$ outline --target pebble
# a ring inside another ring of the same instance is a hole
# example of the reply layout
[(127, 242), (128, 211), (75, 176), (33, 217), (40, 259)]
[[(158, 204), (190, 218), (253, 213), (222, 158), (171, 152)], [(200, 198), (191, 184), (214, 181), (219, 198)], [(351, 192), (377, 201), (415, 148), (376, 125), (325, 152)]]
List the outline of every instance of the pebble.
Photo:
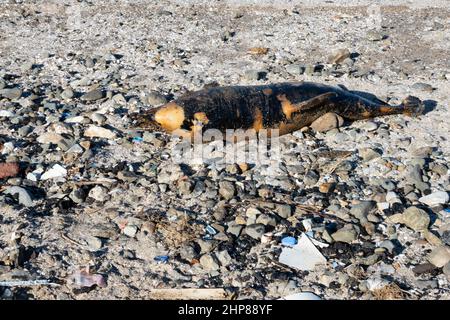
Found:
[(232, 264), (233, 260), (228, 251), (226, 250), (222, 250), (217, 253), (216, 256), (219, 261), (221, 265), (225, 267), (231, 264)]
[(450, 260), (450, 248), (447, 246), (442, 246), (435, 248), (432, 252), (428, 254), (427, 259), (430, 263), (439, 268), (441, 268), (447, 264)]
[(6, 88), (0, 90), (0, 96), (4, 96), (3, 97), (8, 99), (11, 100), (19, 99), (21, 96), (23, 92), (23, 90), (19, 88)]
[(444, 275), (446, 276), (448, 282), (449, 280), (450, 282), (450, 262), (448, 263), (444, 266), (442, 270)]
[(166, 97), (159, 93), (154, 91), (150, 92), (149, 92), (147, 96), (147, 101), (150, 105), (155, 106), (159, 106), (164, 104), (168, 102), (167, 101)]
[(360, 148), (358, 151), (359, 155), (360, 155), (364, 162), (367, 162), (380, 157), (382, 156), (382, 151), (378, 149), (370, 148)]
[(311, 128), (317, 132), (324, 132), (337, 128), (341, 127), (344, 123), (344, 119), (341, 116), (331, 112), (329, 112), (320, 117), (313, 122), (310, 126)]
[(422, 231), (428, 229), (428, 227), (430, 223), (430, 218), (426, 211), (423, 210), (414, 206), (410, 206), (412, 207), (407, 208), (402, 215), (402, 223), (404, 224), (415, 231)]
[(255, 70), (251, 69), (253, 70), (246, 70), (244, 73), (244, 78), (249, 81), (255, 81), (260, 80), (265, 78), (267, 73), (266, 71), (259, 70)]
[(366, 34), (366, 38), (371, 41), (380, 41), (386, 38), (386, 35), (381, 32), (377, 30), (368, 30)]
[(368, 121), (364, 123), (361, 127), (363, 129), (369, 132), (371, 132), (377, 130), (378, 126), (375, 122), (371, 121)]
[(103, 202), (107, 200), (108, 196), (108, 189), (104, 188), (106, 187), (98, 186), (96, 186), (90, 190), (87, 196), (99, 202)]
[(245, 229), (245, 233), (249, 236), (257, 240), (260, 240), (262, 236), (265, 232), (265, 226), (262, 224), (250, 224), (252, 225), (248, 225)]
[(94, 89), (85, 93), (82, 95), (81, 99), (85, 101), (94, 101), (102, 99), (104, 97), (104, 93), (102, 90), (98, 89)]
[(350, 214), (359, 220), (367, 220), (367, 216), (369, 212), (375, 208), (376, 204), (376, 202), (372, 201), (361, 201), (361, 202), (354, 205), (352, 207), (350, 211)]
[(328, 59), (328, 63), (333, 64), (339, 64), (343, 62), (346, 59), (350, 57), (351, 53), (348, 49), (339, 49), (331, 55)]
[(65, 138), (61, 135), (53, 132), (46, 132), (38, 136), (37, 141), (38, 142), (42, 144), (48, 144), (50, 143), (57, 144), (62, 140)]
[(420, 83), (417, 83), (413, 84), (411, 88), (418, 91), (431, 92), (433, 91), (433, 87), (429, 84), (425, 83), (418, 82)]
[(274, 226), (274, 228), (277, 224), (277, 222), (276, 218), (270, 215), (264, 214), (262, 214), (257, 217), (256, 222), (258, 224), (262, 224), (266, 226)]
[(135, 225), (131, 224), (127, 224), (123, 230), (123, 233), (129, 237), (134, 238), (138, 230), (138, 227)]
[(84, 136), (89, 137), (95, 137), (109, 139), (114, 139), (116, 138), (116, 134), (110, 130), (102, 127), (92, 125), (87, 129), (85, 130), (84, 135)]
[(307, 172), (303, 179), (303, 181), (306, 186), (311, 187), (315, 185), (318, 181), (319, 179), (319, 175), (313, 170), (311, 170)]
[(449, 195), (447, 192), (443, 191), (438, 191), (425, 196), (424, 196), (420, 198), (419, 199), (420, 202), (425, 204), (431, 207), (442, 204), (447, 204), (449, 201)]
[(216, 260), (212, 254), (205, 254), (201, 256), (199, 260), (201, 265), (205, 270), (210, 271), (218, 270), (220, 267)]
[(224, 199), (228, 200), (233, 198), (236, 190), (234, 184), (230, 181), (221, 181), (219, 184), (219, 193)]
[(14, 195), (18, 195), (18, 203), (26, 207), (30, 207), (34, 206), (33, 201), (30, 195), (26, 189), (21, 187), (16, 186), (12, 186), (7, 188), (4, 192), (6, 194)]
[(338, 242), (351, 243), (355, 240), (357, 239), (358, 234), (353, 225), (347, 224), (342, 228), (337, 231), (331, 235), (334, 241)]
[(301, 64), (291, 64), (286, 66), (286, 71), (291, 74), (294, 75), (299, 75), (303, 74), (305, 70), (305, 66)]
[(65, 168), (58, 164), (54, 164), (52, 168), (43, 173), (40, 179), (42, 180), (46, 180), (60, 178), (64, 177), (67, 175), (67, 171)]

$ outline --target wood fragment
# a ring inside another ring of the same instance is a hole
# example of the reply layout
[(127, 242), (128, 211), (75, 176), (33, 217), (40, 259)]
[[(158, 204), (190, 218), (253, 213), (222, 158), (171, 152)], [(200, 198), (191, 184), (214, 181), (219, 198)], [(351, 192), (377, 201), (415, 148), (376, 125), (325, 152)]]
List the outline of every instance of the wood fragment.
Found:
[(150, 298), (157, 300), (215, 300), (232, 299), (223, 288), (209, 288), (205, 289), (185, 288), (180, 289), (150, 289)]

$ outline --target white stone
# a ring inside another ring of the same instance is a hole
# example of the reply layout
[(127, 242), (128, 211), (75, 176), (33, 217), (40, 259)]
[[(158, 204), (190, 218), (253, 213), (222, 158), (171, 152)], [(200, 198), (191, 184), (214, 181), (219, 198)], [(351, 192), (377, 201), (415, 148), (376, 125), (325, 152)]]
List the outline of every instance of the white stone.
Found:
[(441, 204), (445, 204), (449, 202), (449, 196), (447, 192), (443, 191), (438, 191), (425, 196), (424, 196), (420, 198), (419, 199), (420, 202), (428, 205), (429, 206), (433, 206)]
[(102, 127), (92, 125), (87, 129), (85, 130), (84, 135), (85, 136), (90, 137), (94, 137), (110, 139), (114, 139), (116, 138), (116, 134), (110, 130)]
[(67, 171), (65, 168), (58, 164), (55, 164), (52, 168), (48, 170), (41, 176), (41, 180), (45, 180), (59, 178), (65, 177), (67, 175)]

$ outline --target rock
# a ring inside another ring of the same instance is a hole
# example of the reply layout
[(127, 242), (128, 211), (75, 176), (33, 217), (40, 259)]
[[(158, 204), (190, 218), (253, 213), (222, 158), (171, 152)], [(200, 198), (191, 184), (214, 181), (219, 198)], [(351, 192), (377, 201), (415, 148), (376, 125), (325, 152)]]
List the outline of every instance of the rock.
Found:
[(87, 196), (97, 201), (102, 202), (106, 201), (108, 197), (108, 189), (104, 188), (106, 187), (98, 186), (96, 186), (90, 190)]
[(15, 116), (15, 113), (11, 112), (13, 111), (7, 110), (0, 110), (0, 117), (10, 118)]
[(319, 187), (319, 192), (324, 193), (326, 193), (325, 194), (333, 191), (335, 186), (335, 184), (333, 183), (322, 183)]
[(223, 198), (227, 200), (232, 199), (235, 193), (235, 188), (234, 184), (230, 181), (224, 180), (219, 183), (219, 193)]
[(448, 263), (444, 266), (442, 270), (444, 275), (446, 276), (448, 282), (449, 280), (450, 282), (450, 262)]
[(218, 270), (220, 267), (216, 260), (213, 256), (212, 254), (205, 254), (199, 258), (201, 259), (199, 260), (201, 265), (205, 270), (210, 271)]
[(87, 101), (94, 101), (102, 99), (104, 96), (104, 92), (100, 89), (94, 89), (83, 94), (81, 98), (82, 100)]
[(313, 170), (309, 170), (305, 175), (303, 181), (306, 186), (311, 187), (315, 185), (319, 179), (319, 175)]
[(266, 226), (276, 226), (277, 222), (276, 218), (270, 215), (264, 214), (262, 214), (257, 217), (256, 222), (258, 224), (262, 224)]
[(147, 96), (147, 101), (150, 105), (155, 106), (163, 105), (163, 104), (167, 103), (167, 101), (166, 97), (159, 93), (154, 91), (150, 92), (149, 92)]
[(344, 123), (344, 119), (341, 116), (336, 114), (332, 112), (329, 112), (320, 117), (313, 122), (310, 126), (314, 131), (319, 132), (325, 132), (330, 130), (333, 129), (341, 127)]
[(425, 196), (424, 196), (420, 198), (419, 199), (420, 202), (425, 204), (431, 207), (442, 204), (447, 204), (449, 201), (449, 195), (447, 192), (443, 191), (438, 191)]
[(66, 176), (67, 175), (67, 171), (65, 168), (58, 164), (55, 164), (52, 168), (48, 170), (41, 176), (41, 180), (47, 180), (51, 179), (62, 178)]
[(102, 127), (92, 125), (87, 129), (85, 130), (84, 135), (84, 136), (89, 137), (95, 137), (109, 139), (114, 139), (116, 138), (116, 134), (110, 130)]
[(65, 138), (61, 135), (53, 132), (46, 132), (38, 136), (37, 141), (38, 142), (42, 144), (47, 144), (51, 143), (53, 144), (57, 144), (62, 140)]
[(411, 88), (418, 91), (431, 92), (434, 90), (432, 86), (430, 84), (424, 83), (419, 83), (421, 82), (413, 84)]
[(351, 139), (349, 135), (347, 133), (343, 132), (339, 132), (334, 135), (334, 139), (335, 143), (343, 143)]
[(99, 125), (103, 125), (107, 120), (107, 117), (105, 115), (95, 112), (97, 113), (93, 113), (90, 117), (90, 119), (94, 122)]
[(261, 70), (246, 70), (244, 73), (244, 78), (249, 81), (253, 81), (260, 80), (265, 78), (267, 74), (267, 71)]
[(316, 69), (316, 66), (314, 65), (309, 64), (305, 66), (305, 70), (304, 72), (306, 75), (311, 76), (313, 75)]
[(371, 121), (368, 121), (364, 123), (361, 127), (363, 129), (369, 132), (371, 132), (377, 130), (378, 126), (375, 122)]
[(439, 268), (443, 267), (444, 266), (448, 263), (450, 262), (450, 248), (447, 246), (441, 246), (436, 248), (427, 256), (427, 260), (435, 266)]
[(124, 227), (123, 232), (123, 233), (129, 237), (134, 238), (138, 230), (138, 227), (136, 225), (130, 224), (132, 225), (128, 224)]
[(83, 203), (86, 197), (86, 195), (83, 189), (81, 188), (74, 188), (70, 194), (69, 193), (69, 198), (73, 201), (78, 204)]
[(430, 223), (430, 218), (426, 211), (423, 210), (414, 206), (410, 206), (412, 207), (407, 208), (402, 215), (403, 223), (404, 224), (415, 231), (422, 231), (428, 229), (428, 227)]
[(342, 228), (337, 231), (331, 235), (334, 241), (338, 242), (351, 243), (355, 240), (357, 239), (358, 234), (353, 225), (349, 224), (347, 224)]
[(345, 59), (349, 58), (351, 54), (349, 50), (347, 49), (339, 49), (328, 58), (328, 63), (333, 64), (338, 64), (342, 63)]
[(231, 264), (233, 260), (228, 251), (227, 250), (223, 250), (221, 251), (220, 251), (216, 254), (217, 258), (222, 266), (226, 267), (227, 266)]
[(350, 214), (356, 218), (360, 220), (366, 220), (368, 214), (371, 210), (375, 208), (376, 204), (376, 202), (372, 201), (361, 201), (360, 203), (353, 205), (350, 211)]
[(19, 166), (18, 164), (14, 162), (9, 162), (11, 163), (0, 163), (0, 179), (14, 177), (18, 175), (19, 173)]
[(293, 75), (300, 75), (304, 73), (305, 69), (304, 65), (300, 64), (290, 64), (285, 67), (287, 72)]
[(73, 98), (74, 94), (73, 90), (69, 88), (65, 89), (61, 94), (61, 98), (65, 100), (67, 100)]
[(365, 163), (366, 162), (382, 156), (382, 151), (378, 149), (370, 148), (360, 148), (358, 151), (359, 154)]
[(245, 229), (245, 233), (249, 236), (257, 240), (260, 240), (262, 236), (265, 232), (265, 226), (262, 224), (250, 224), (252, 225), (248, 225)]
[(0, 96), (1, 96), (10, 100), (12, 100), (19, 99), (21, 96), (23, 92), (22, 89), (18, 88), (6, 88), (0, 90)]
[(415, 275), (419, 275), (427, 273), (429, 273), (435, 270), (436, 268), (433, 264), (429, 263), (425, 263), (417, 265), (411, 270), (413, 271)]
[(3, 192), (6, 194), (14, 195), (18, 195), (18, 203), (26, 207), (32, 207), (33, 205), (33, 201), (30, 195), (26, 189), (21, 187), (15, 186), (11, 186), (13, 187), (9, 187)]
[(180, 178), (184, 176), (184, 173), (179, 165), (176, 165), (168, 163), (169, 164), (162, 165), (160, 168), (157, 179), (159, 184), (170, 184), (175, 181), (179, 180)]
[(386, 38), (386, 35), (385, 35), (381, 32), (375, 29), (371, 30), (369, 30), (366, 34), (366, 38), (371, 41), (380, 41)]
[(228, 233), (236, 237), (239, 237), (240, 233), (241, 234), (243, 227), (244, 229), (243, 225), (238, 224), (234, 221), (232, 221), (228, 223), (227, 229), (227, 233)]
[(276, 204), (274, 210), (276, 214), (282, 218), (286, 219), (290, 217), (292, 214), (292, 209), (290, 205), (284, 204)]

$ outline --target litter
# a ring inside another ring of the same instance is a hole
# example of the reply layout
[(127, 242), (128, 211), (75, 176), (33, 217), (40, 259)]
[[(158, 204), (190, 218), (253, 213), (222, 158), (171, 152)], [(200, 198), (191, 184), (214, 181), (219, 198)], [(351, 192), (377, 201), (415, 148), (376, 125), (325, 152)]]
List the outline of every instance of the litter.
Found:
[(289, 237), (286, 237), (282, 238), (281, 242), (283, 245), (290, 246), (294, 246), (297, 242), (297, 240), (293, 237), (287, 236)]
[(208, 233), (212, 235), (216, 235), (217, 233), (217, 232), (212, 226), (208, 225), (207, 224), (206, 228), (205, 228)]
[(160, 255), (162, 256), (155, 256), (154, 259), (155, 261), (163, 263), (167, 263), (169, 259), (169, 256), (165, 255)]
[(27, 286), (47, 285), (54, 286), (59, 286), (59, 284), (51, 282), (50, 280), (11, 280), (9, 281), (0, 281), (0, 287), (8, 287)]
[(316, 265), (324, 264), (328, 261), (326, 259), (311, 241), (306, 234), (303, 233), (299, 239), (297, 245), (291, 247), (284, 247), (279, 257), (279, 262), (281, 263), (299, 270), (313, 270)]
[(173, 300), (217, 300), (230, 299), (231, 297), (224, 289), (220, 288), (216, 288), (196, 289), (187, 288), (185, 289), (150, 289), (150, 299)]
[(106, 287), (106, 282), (103, 276), (99, 274), (91, 274), (88, 266), (84, 269), (75, 271), (73, 275), (70, 278), (73, 282), (75, 286), (80, 287), (91, 287), (95, 285), (99, 286), (100, 287)]
[(322, 300), (320, 297), (315, 294), (311, 292), (299, 292), (301, 293), (297, 293), (286, 296), (282, 298), (277, 299), (279, 300)]
[(143, 138), (138, 136), (132, 138), (132, 142), (137, 143), (141, 143), (143, 140)]

